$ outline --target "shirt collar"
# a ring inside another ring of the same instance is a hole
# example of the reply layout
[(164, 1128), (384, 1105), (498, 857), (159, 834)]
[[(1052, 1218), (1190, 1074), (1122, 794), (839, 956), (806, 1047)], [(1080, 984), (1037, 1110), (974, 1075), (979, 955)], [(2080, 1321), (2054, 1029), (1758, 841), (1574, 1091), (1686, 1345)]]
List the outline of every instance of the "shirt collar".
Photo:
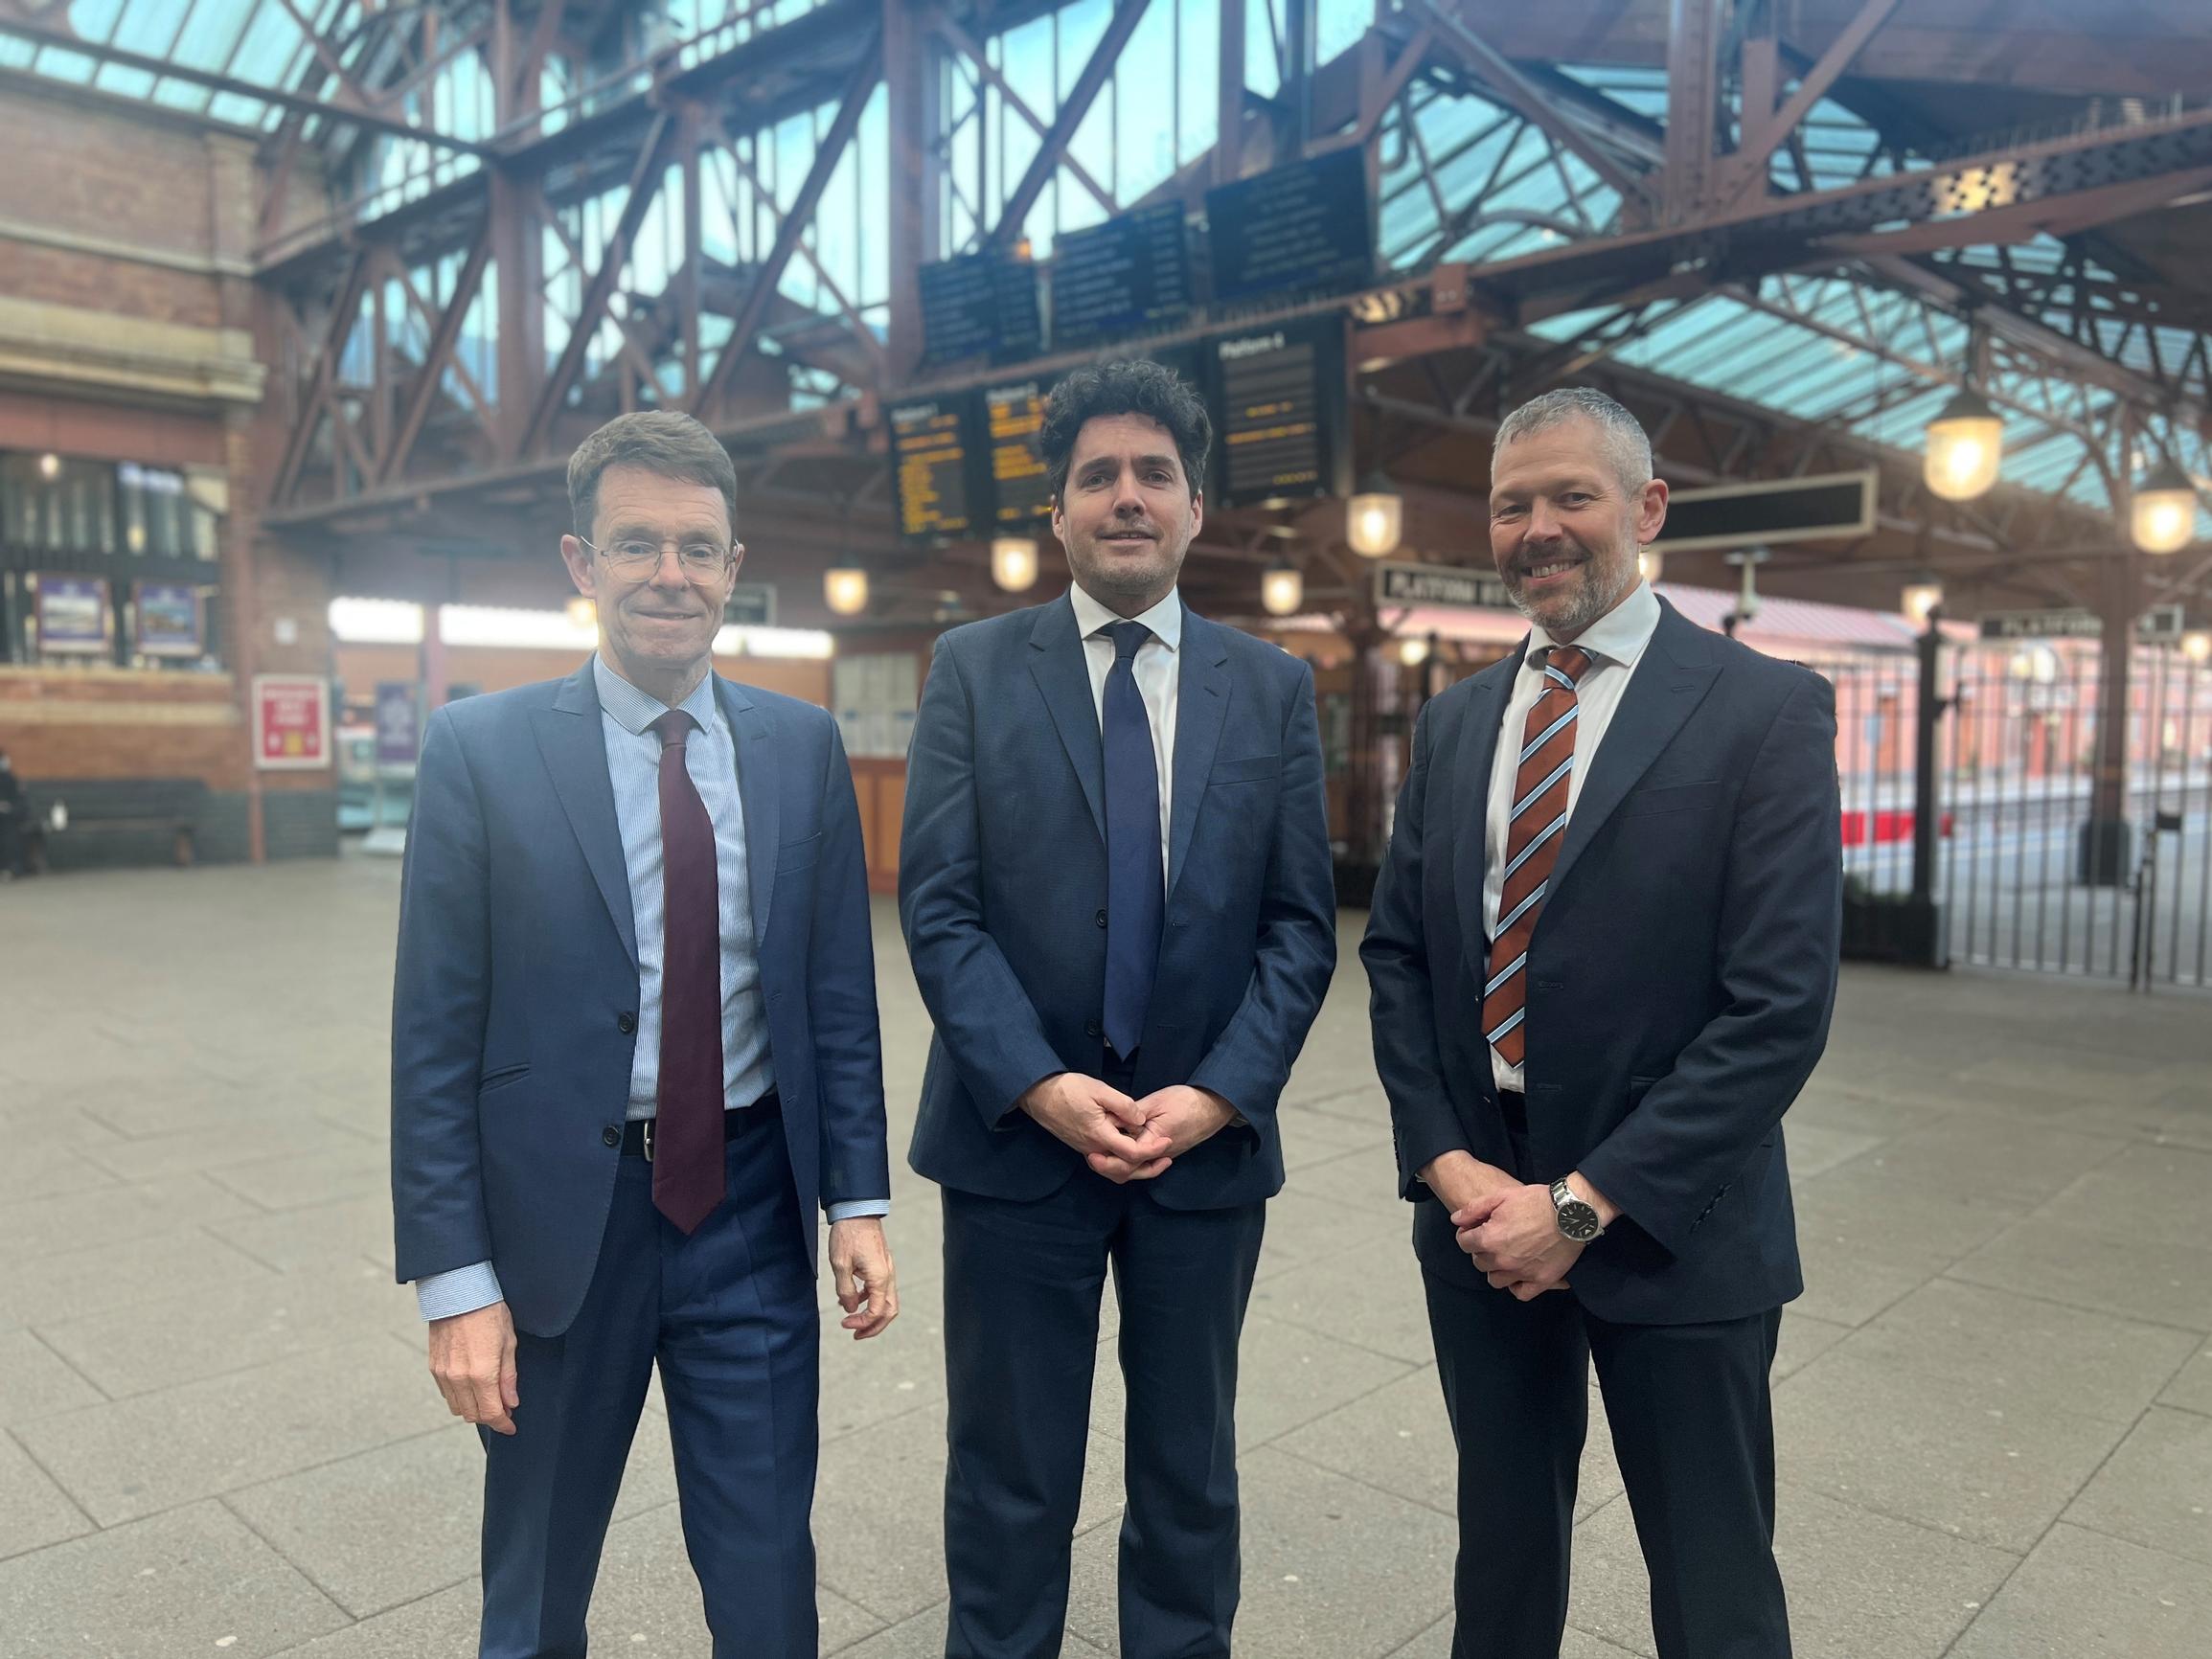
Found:
[[(1648, 584), (1640, 580), (1630, 593), (1608, 613), (1595, 622), (1572, 643), (1595, 659), (1630, 667), (1637, 662), (1655, 631), (1661, 613), (1660, 602)], [(1524, 664), (1535, 668), (1540, 652), (1558, 644), (1541, 625), (1534, 625)]]
[[(601, 708), (631, 735), (644, 736), (652, 721), (665, 713), (669, 707), (627, 680), (609, 667), (602, 656), (595, 653), (592, 665)], [(718, 712), (716, 677), (711, 670), (678, 707), (692, 716), (701, 731), (710, 729)]]
[[(1171, 588), (1169, 594), (1155, 605), (1132, 620), (1141, 623), (1172, 652), (1178, 650), (1183, 619), (1178, 588)], [(1080, 636), (1088, 639), (1112, 624), (1124, 620), (1076, 583), (1072, 583), (1069, 590)]]

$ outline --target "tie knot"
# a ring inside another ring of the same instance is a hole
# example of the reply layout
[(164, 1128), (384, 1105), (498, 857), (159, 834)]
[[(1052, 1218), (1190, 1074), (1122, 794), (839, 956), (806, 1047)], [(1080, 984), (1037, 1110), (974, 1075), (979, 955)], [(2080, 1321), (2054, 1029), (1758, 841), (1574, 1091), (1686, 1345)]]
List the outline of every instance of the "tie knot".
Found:
[(1152, 637), (1152, 630), (1140, 622), (1124, 621), (1109, 625), (1106, 630), (1113, 643), (1117, 661), (1130, 662), (1146, 641)]
[(680, 710), (670, 710), (650, 722), (648, 729), (651, 731), (660, 739), (665, 753), (670, 748), (683, 748), (696, 722), (689, 714)]
[(1588, 652), (1577, 646), (1551, 646), (1544, 654), (1546, 670), (1563, 677), (1571, 690), (1591, 665), (1592, 659)]

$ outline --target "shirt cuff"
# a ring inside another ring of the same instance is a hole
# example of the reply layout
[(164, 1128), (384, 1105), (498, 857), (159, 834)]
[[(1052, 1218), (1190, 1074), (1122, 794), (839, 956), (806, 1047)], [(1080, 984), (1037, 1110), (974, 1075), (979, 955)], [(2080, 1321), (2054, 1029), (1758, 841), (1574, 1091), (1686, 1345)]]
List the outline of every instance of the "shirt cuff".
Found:
[(827, 1206), (828, 1218), (832, 1224), (853, 1218), (887, 1216), (890, 1209), (889, 1199), (848, 1200)]
[(491, 1263), (485, 1261), (432, 1275), (416, 1282), (419, 1307), (425, 1322), (474, 1311), (503, 1300), (503, 1294)]

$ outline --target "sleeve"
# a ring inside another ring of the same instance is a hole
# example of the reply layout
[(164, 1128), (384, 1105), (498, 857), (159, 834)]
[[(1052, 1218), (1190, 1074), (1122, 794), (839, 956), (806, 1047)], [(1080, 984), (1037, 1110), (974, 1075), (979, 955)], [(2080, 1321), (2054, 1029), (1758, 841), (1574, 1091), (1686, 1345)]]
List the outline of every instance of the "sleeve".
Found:
[(807, 989), (820, 1100), (822, 1199), (832, 1210), (853, 1202), (885, 1200), (890, 1191), (886, 1123), (866, 863), (853, 779), (842, 739), (832, 720), (829, 732), (821, 816), (823, 828), (815, 883)]
[(426, 1276), (416, 1283), (419, 1310), (426, 1322), (473, 1311), (504, 1300), (495, 1271), (488, 1261)]

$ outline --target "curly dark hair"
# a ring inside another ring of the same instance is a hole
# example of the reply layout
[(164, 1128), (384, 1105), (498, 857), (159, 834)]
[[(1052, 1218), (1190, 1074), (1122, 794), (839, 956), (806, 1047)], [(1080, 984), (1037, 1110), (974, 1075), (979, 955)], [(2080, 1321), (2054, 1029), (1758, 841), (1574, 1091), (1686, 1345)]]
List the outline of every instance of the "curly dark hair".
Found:
[(1200, 491), (1212, 436), (1211, 419), (1199, 395), (1169, 368), (1146, 359), (1117, 359), (1079, 369), (1059, 383), (1048, 399), (1038, 442), (1055, 501), (1061, 499), (1077, 439), (1086, 421), (1096, 418), (1133, 414), (1159, 423), (1174, 440), (1194, 499)]

